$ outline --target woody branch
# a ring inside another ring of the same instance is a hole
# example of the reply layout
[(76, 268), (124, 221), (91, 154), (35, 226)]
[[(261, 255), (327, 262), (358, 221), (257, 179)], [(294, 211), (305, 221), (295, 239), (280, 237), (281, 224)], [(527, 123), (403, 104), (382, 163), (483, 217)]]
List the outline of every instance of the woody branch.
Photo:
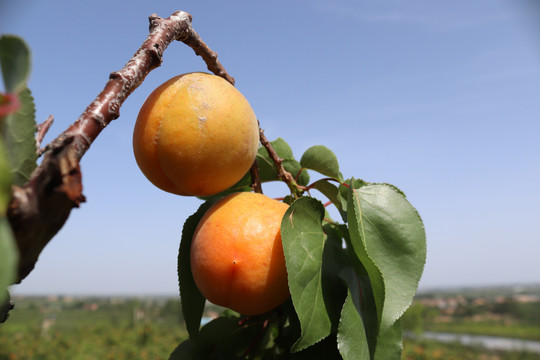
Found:
[(149, 72), (161, 65), (164, 51), (175, 40), (182, 41), (194, 49), (195, 53), (201, 56), (207, 64), (209, 70), (234, 84), (234, 79), (230, 77), (217, 59), (217, 54), (210, 49), (193, 29), (191, 15), (182, 11), (177, 11), (168, 18), (161, 18), (154, 14), (149, 17), (150, 25), (150, 33), (139, 49), (121, 70), (111, 73), (108, 81), (101, 92), (76, 121), (43, 149), (43, 160), (32, 174), (30, 179), (24, 187), (14, 188), (8, 212), (8, 216), (18, 245), (20, 256), (17, 283), (23, 280), (32, 270), (43, 248), (64, 224), (73, 208), (85, 201), (82, 191), (81, 175), (79, 161), (103, 129), (113, 120), (119, 117), (120, 108), (125, 100), (142, 82)]

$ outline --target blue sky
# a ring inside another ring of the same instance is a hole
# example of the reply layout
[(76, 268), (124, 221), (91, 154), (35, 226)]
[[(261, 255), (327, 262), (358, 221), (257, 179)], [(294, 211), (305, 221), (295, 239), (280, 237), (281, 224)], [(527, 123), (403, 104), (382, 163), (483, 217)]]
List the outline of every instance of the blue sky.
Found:
[[(45, 141), (49, 141), (75, 120), (102, 89), (110, 72), (121, 68), (146, 38), (150, 13), (166, 17), (178, 9), (192, 13), (194, 27), (236, 79), (236, 87), (249, 99), (269, 139), (285, 138), (298, 158), (309, 146), (323, 143), (337, 154), (343, 175), (371, 181), (392, 183), (403, 190), (424, 219), (428, 242), (428, 259), (420, 288), (540, 282), (540, 189), (540, 9), (536, 1), (492, 0), (437, 2), (427, 0), (250, 2), (159, 1), (112, 1), (0, 0), (0, 33), (12, 33), (24, 37), (33, 51), (33, 73), (29, 84), (36, 101), (38, 122), (53, 114), (56, 120)], [(165, 53), (164, 61), (126, 101), (118, 118), (100, 135), (82, 161), (84, 193), (88, 202), (73, 212), (66, 225), (44, 251), (33, 273), (12, 291), (16, 293), (125, 294), (177, 294), (176, 258), (183, 221), (201, 204), (197, 199), (174, 196), (154, 188), (138, 170), (132, 153), (131, 139), (134, 122), (142, 102), (155, 87), (177, 74), (207, 70), (202, 60), (182, 43), (173, 43)], [(286, 191), (280, 184), (264, 188), (272, 194)]]

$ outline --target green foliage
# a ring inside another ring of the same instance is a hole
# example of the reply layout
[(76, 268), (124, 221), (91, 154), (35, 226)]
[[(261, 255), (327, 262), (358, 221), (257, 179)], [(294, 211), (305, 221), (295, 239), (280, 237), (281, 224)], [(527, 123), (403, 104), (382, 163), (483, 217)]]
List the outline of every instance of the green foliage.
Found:
[[(288, 184), (291, 192), (283, 197), (290, 206), (282, 220), (281, 234), (288, 275), (288, 281), (291, 298), (279, 307), (265, 314), (247, 317), (228, 311), (199, 329), (205, 300), (195, 286), (189, 266), (189, 250), (194, 230), (210, 203), (206, 203), (185, 223), (179, 254), (179, 277), (184, 316), (191, 338), (180, 344), (171, 355), (171, 359), (374, 359), (400, 359), (402, 347), (401, 317), (413, 300), (426, 259), (426, 242), (423, 224), (418, 214), (399, 189), (389, 184), (373, 184), (357, 179), (343, 180), (336, 157), (328, 148), (319, 145), (308, 148), (298, 163), (287, 143), (281, 138), (271, 143), (287, 171), (292, 174), (297, 182)], [(280, 180), (274, 163), (262, 146), (256, 155), (262, 182)], [(320, 201), (310, 196), (311, 190), (318, 190), (337, 208), (344, 223), (338, 223), (331, 219)], [(249, 191), (250, 177), (248, 173), (245, 178), (222, 194), (212, 198), (213, 201), (230, 192)], [(315, 171), (326, 177), (309, 184), (309, 171)]]
[(29, 89), (25, 88), (19, 94), (19, 99), (22, 105), (17, 112), (8, 115), (4, 118), (2, 126), (2, 133), (5, 146), (11, 169), (13, 184), (20, 186), (24, 185), (28, 180), (32, 171), (35, 169), (37, 158), (35, 137), (35, 130), (36, 126), (35, 117), (35, 108), (32, 96)]
[(3, 103), (9, 97), (1, 95), (0, 105), (11, 106), (15, 98), (21, 107), (2, 111), (0, 117), (0, 304), (4, 301), (5, 288), (15, 280), (18, 255), (9, 223), (6, 217), (6, 213), (11, 191), (11, 185), (21, 185), (25, 182), (36, 165), (36, 146), (34, 138), (35, 129), (34, 108), (33, 100), (29, 91), (25, 86), (30, 72), (30, 53), (29, 49), (23, 40), (15, 36), (0, 36), (0, 66), (6, 92), (10, 93), (11, 104)]
[(346, 281), (348, 285), (347, 296), (341, 314), (337, 337), (338, 346), (340, 353), (345, 360), (352, 359), (370, 359), (370, 353), (364, 321), (361, 315), (361, 309), (360, 305), (362, 296), (362, 291), (358, 279), (353, 269), (349, 268), (343, 271), (342, 276)]

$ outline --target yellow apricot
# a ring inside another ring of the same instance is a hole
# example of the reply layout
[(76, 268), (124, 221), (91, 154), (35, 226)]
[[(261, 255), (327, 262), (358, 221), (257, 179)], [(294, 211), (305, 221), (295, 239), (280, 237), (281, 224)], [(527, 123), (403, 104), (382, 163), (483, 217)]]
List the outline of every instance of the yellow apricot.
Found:
[(203, 196), (216, 194), (232, 186), (244, 176), (254, 162), (259, 142), (258, 122), (250, 105), (243, 95), (233, 86), (221, 77), (204, 73), (189, 73), (174, 77), (161, 85), (151, 93), (141, 108), (134, 128), (133, 139), (134, 154), (138, 165), (145, 176), (156, 186), (162, 190), (180, 195)]
[(286, 300), (290, 296), (287, 280), (287, 274), (280, 233), (281, 220), (289, 205), (260, 194), (244, 192), (228, 195), (217, 202), (204, 214), (197, 227), (192, 240), (190, 255), (191, 268), (196, 285), (204, 296), (212, 303), (229, 308), (240, 313), (248, 315), (257, 315), (271, 310)]

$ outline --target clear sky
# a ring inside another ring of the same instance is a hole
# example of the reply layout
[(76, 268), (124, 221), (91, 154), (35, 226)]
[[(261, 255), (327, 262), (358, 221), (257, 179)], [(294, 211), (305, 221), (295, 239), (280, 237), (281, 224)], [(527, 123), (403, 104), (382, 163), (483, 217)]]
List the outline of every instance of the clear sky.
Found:
[[(403, 190), (424, 219), (428, 242), (428, 258), (420, 288), (540, 282), (540, 9), (536, 0), (460, 0), (437, 2), (428, 0), (244, 1), (114, 1), (0, 0), (0, 33), (12, 33), (24, 37), (33, 51), (33, 71), (29, 85), (35, 98), (39, 123), (52, 113), (56, 120), (45, 141), (49, 141), (75, 120), (102, 89), (110, 72), (121, 68), (147, 37), (149, 14), (167, 17), (177, 9), (192, 13), (194, 27), (236, 79), (236, 87), (249, 99), (269, 139), (284, 138), (298, 157), (311, 145), (324, 144), (337, 154), (343, 175), (371, 181), (392, 183)], [(206, 70), (204, 62), (182, 43), (173, 43), (164, 56), (164, 61), (126, 101), (118, 118), (102, 133), (82, 161), (84, 193), (88, 203), (73, 211), (66, 225), (44, 250), (33, 273), (12, 291), (17, 294), (46, 293), (83, 294), (177, 294), (176, 259), (183, 222), (201, 204), (199, 200), (164, 193), (151, 185), (138, 170), (132, 152), (131, 139), (134, 122), (142, 102), (155, 87), (176, 74)], [(286, 190), (278, 185), (270, 191)]]

